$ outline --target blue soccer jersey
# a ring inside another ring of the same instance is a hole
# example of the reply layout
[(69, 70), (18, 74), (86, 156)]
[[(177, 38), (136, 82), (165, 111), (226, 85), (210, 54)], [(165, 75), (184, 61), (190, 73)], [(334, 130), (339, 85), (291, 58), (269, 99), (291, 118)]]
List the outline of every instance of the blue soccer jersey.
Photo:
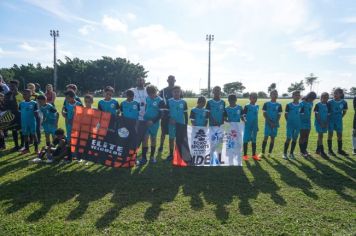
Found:
[(242, 113), (245, 120), (245, 124), (243, 142), (245, 143), (250, 141), (254, 143), (256, 143), (258, 128), (258, 116), (259, 106), (257, 105), (249, 104), (245, 106)]
[(164, 102), (162, 98), (158, 96), (154, 97), (156, 98), (147, 97), (146, 100), (146, 108), (144, 116), (144, 120), (148, 121), (149, 120), (153, 121), (154, 123), (158, 121), (160, 118), (162, 113), (165, 106)]
[(303, 101), (300, 103), (302, 107), (301, 110), (301, 129), (311, 129), (311, 116), (312, 112), (313, 104), (312, 102)]
[(57, 124), (57, 114), (58, 114), (56, 109), (52, 104), (48, 103), (45, 105), (40, 107), (40, 110), (43, 115), (42, 127), (43, 127), (45, 133), (48, 134), (54, 134)]
[(207, 109), (203, 108), (198, 108), (196, 107), (192, 109), (190, 114), (190, 118), (194, 123), (195, 126), (206, 126), (208, 121), (209, 113), (209, 111)]
[(67, 139), (70, 140), (72, 127), (72, 123), (75, 111), (75, 107), (78, 106), (82, 106), (82, 105), (79, 101), (75, 100), (76, 101), (72, 104), (68, 102), (65, 103), (64, 111), (66, 112), (66, 123)]
[(106, 100), (100, 100), (98, 104), (98, 109), (101, 111), (108, 112), (114, 115), (118, 114), (119, 108), (119, 104), (116, 100), (112, 99), (108, 101)]
[[(264, 103), (264, 104), (262, 109), (266, 117), (265, 121), (265, 125), (264, 136), (266, 137), (270, 136), (272, 137), (276, 137), (277, 135), (279, 124), (279, 118), (282, 112), (282, 108), (281, 104), (277, 102), (272, 102), (271, 101)], [(273, 127), (270, 123), (271, 122), (274, 124)]]
[(314, 124), (315, 128), (318, 133), (325, 133), (327, 132), (328, 124), (329, 109), (326, 102), (324, 103), (320, 102), (316, 104), (314, 108), (315, 117)]
[(234, 106), (236, 107), (230, 107), (230, 106), (225, 108), (225, 114), (227, 122), (240, 122), (242, 113), (242, 107), (239, 105)]
[(209, 125), (212, 126), (219, 126), (223, 124), (224, 122), (225, 104), (226, 103), (222, 100), (221, 99), (217, 100), (212, 99), (207, 102), (206, 109), (209, 110)]
[(343, 116), (343, 112), (347, 110), (348, 108), (348, 106), (346, 102), (342, 99), (337, 101), (333, 99), (330, 99), (327, 104), (329, 109), (330, 114), (329, 127), (329, 131), (334, 131), (334, 130), (340, 133), (343, 129), (343, 124), (342, 120)]
[(288, 114), (287, 117), (287, 138), (295, 140), (298, 138), (301, 126), (301, 117), (302, 107), (301, 103), (296, 104), (292, 102), (286, 105), (285, 113)]
[(186, 124), (187, 120), (184, 119), (186, 119), (187, 109), (187, 102), (181, 99), (174, 99), (172, 98), (168, 100), (168, 104), (167, 105), (169, 112), (169, 117), (174, 120), (178, 123), (182, 124)]
[(129, 102), (129, 101), (126, 100), (121, 103), (120, 109), (123, 117), (130, 119), (138, 120), (140, 108), (140, 104), (136, 101), (133, 101), (135, 100)]
[(21, 128), (23, 135), (28, 135), (35, 134), (36, 132), (36, 115), (38, 112), (38, 106), (36, 102), (32, 100), (27, 102), (25, 101), (20, 102), (19, 106), (19, 110), (21, 114)]

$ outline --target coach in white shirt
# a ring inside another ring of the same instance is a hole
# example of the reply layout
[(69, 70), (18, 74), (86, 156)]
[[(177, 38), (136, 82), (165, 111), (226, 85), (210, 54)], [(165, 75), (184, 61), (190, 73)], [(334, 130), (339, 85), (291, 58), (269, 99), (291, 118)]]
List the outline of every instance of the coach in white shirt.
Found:
[(140, 105), (139, 120), (142, 121), (143, 121), (143, 117), (145, 113), (146, 97), (147, 99), (148, 95), (145, 86), (145, 78), (141, 77), (142, 78), (138, 78), (136, 82), (137, 82), (137, 87), (131, 89), (134, 93), (134, 101), (137, 101)]

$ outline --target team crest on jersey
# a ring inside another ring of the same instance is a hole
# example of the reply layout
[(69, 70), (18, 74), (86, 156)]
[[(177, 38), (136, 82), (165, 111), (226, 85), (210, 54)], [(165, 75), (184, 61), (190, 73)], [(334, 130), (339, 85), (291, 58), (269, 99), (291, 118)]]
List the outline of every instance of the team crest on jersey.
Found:
[(156, 106), (157, 106), (157, 102), (153, 102), (153, 105)]
[(340, 109), (343, 109), (343, 104), (341, 104), (339, 105)]
[(112, 104), (110, 105), (112, 109), (113, 108), (115, 107), (115, 104)]
[(237, 114), (240, 115), (240, 110), (237, 110)]
[(219, 109), (223, 109), (223, 105), (218, 106), (221, 108)]
[(33, 105), (29, 105), (29, 109), (33, 109)]
[(133, 109), (137, 109), (137, 105), (133, 105)]
[(179, 104), (179, 107), (183, 109), (183, 104)]

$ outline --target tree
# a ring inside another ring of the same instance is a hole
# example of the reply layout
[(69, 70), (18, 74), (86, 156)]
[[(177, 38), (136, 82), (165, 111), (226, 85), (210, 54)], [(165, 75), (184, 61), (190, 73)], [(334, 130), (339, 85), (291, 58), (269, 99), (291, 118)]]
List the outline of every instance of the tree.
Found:
[(290, 95), (287, 93), (283, 93), (282, 96), (284, 98), (288, 97)]
[(356, 87), (351, 87), (349, 91), (349, 95), (352, 96), (356, 96)]
[(259, 91), (258, 94), (258, 98), (266, 98), (269, 96), (263, 91)]
[(310, 86), (310, 91), (312, 91), (313, 85), (317, 80), (317, 78), (319, 77), (315, 76), (314, 75), (312, 72), (309, 76), (305, 77), (306, 84), (309, 86)]
[(200, 95), (203, 96), (207, 97), (208, 95), (208, 89), (207, 89), (203, 88), (205, 89), (200, 89)]
[(196, 97), (196, 94), (191, 90), (182, 90), (182, 94), (184, 98), (191, 98)]
[(276, 83), (272, 83), (268, 88), (268, 93), (269, 93), (274, 90), (276, 90)]
[(291, 92), (299, 90), (300, 91), (304, 91), (305, 89), (303, 80), (299, 81), (301, 82), (290, 83), (292, 84), (288, 87), (288, 92), (291, 93)]
[(243, 90), (247, 87), (243, 86), (242, 82), (233, 82), (225, 84), (224, 83), (223, 90), (226, 94), (238, 93), (242, 93), (243, 91)]
[(248, 98), (250, 95), (250, 93), (248, 92), (244, 93), (243, 93), (242, 97), (243, 95), (243, 98)]

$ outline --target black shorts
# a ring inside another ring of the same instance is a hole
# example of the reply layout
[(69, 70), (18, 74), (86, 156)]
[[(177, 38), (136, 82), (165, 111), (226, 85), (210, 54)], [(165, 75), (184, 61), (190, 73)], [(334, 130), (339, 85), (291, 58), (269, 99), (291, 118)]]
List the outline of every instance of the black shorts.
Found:
[(168, 135), (168, 134), (169, 118), (167, 117), (165, 117), (161, 119), (161, 131), (162, 135)]

